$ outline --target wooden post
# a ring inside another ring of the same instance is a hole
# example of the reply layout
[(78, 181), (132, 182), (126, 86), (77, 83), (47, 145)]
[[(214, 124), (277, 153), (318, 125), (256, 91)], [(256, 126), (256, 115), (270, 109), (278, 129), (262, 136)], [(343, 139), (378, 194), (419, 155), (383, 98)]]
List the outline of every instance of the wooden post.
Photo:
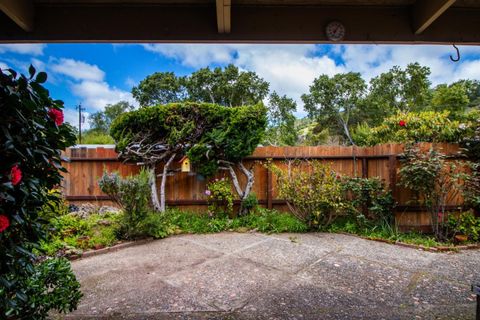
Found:
[(397, 175), (396, 171), (397, 161), (396, 155), (390, 155), (389, 158), (389, 183), (393, 198), (396, 200), (396, 194), (397, 178), (396, 180)]
[(266, 168), (267, 172), (267, 207), (268, 209), (272, 209), (273, 207), (272, 201), (273, 196), (272, 193), (273, 181), (272, 174), (271, 170), (267, 169)]
[(368, 161), (366, 157), (363, 157), (362, 160), (362, 178), (368, 178)]

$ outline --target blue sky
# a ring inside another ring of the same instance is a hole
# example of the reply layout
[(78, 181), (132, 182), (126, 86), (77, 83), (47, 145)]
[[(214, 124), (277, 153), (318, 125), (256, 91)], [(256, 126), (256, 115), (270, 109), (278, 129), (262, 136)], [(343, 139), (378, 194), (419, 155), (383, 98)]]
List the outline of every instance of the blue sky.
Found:
[(172, 71), (180, 75), (188, 74), (202, 67), (211, 66), (222, 66), (232, 62), (242, 69), (254, 71), (271, 84), (271, 89), (294, 98), (298, 104), (297, 116), (304, 116), (300, 95), (307, 91), (314, 78), (322, 74), (334, 75), (335, 73), (352, 71), (359, 72), (368, 80), (396, 65), (403, 67), (412, 62), (418, 62), (431, 68), (431, 80), (433, 84), (447, 83), (466, 78), (480, 80), (480, 47), (460, 47), (462, 58), (459, 63), (451, 62), (448, 56), (455, 53), (452, 46), (396, 45), (265, 45), (243, 44), (28, 44), (0, 45), (0, 68), (11, 67), (25, 73), (30, 63), (40, 70), (45, 71), (50, 75), (46, 85), (54, 98), (64, 100), (66, 107), (66, 120), (76, 124), (77, 117), (74, 107), (80, 103), (85, 107), (88, 114), (102, 109), (106, 104), (126, 100), (136, 104), (130, 93), (132, 87), (148, 75), (158, 71)]

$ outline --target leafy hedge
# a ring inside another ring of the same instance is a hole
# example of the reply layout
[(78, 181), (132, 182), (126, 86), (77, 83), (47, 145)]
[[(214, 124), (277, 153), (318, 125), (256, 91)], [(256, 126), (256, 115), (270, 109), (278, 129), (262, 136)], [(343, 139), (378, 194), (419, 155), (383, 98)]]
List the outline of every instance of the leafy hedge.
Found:
[(32, 251), (45, 236), (44, 222), (39, 218), (38, 213), (44, 203), (56, 197), (47, 191), (60, 184), (62, 177), (59, 171), (65, 171), (61, 163), (61, 150), (75, 143), (75, 137), (72, 128), (63, 122), (63, 102), (51, 98), (48, 91), (42, 86), (48, 76), (42, 72), (37, 74), (34, 68), (30, 67), (29, 76), (19, 75), (13, 70), (0, 70), (0, 108), (2, 116), (0, 118), (0, 195), (0, 318), (5, 319), (38, 319), (46, 317), (48, 311), (52, 308), (62, 311), (74, 309), (80, 297), (79, 285), (71, 271), (68, 263), (60, 261), (48, 261), (38, 264)]

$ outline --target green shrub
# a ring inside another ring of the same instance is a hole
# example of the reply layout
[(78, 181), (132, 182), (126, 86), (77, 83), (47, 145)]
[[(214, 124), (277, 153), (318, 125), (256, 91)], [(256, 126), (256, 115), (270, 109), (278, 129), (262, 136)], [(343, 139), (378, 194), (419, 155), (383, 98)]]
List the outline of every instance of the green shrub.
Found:
[(247, 214), (250, 213), (255, 212), (258, 207), (258, 200), (255, 194), (253, 193), (251, 193), (243, 200), (241, 205)]
[(0, 70), (0, 104), (1, 108), (0, 127), (0, 182), (0, 319), (44, 319), (51, 308), (60, 311), (75, 309), (81, 295), (75, 277), (66, 261), (61, 264), (35, 264), (36, 257), (33, 251), (46, 236), (45, 220), (39, 217), (39, 212), (44, 204), (56, 198), (47, 192), (61, 184), (62, 178), (60, 171), (66, 171), (62, 166), (61, 151), (75, 143), (75, 137), (71, 126), (63, 123), (63, 102), (50, 98), (48, 90), (41, 85), (48, 79), (46, 73), (42, 72), (36, 74), (36, 70), (30, 65), (28, 76), (19, 75), (13, 70)]
[(468, 239), (472, 241), (480, 241), (480, 218), (475, 217), (473, 213), (468, 211), (462, 213), (458, 216), (452, 215), (454, 214), (449, 215), (448, 222), (453, 233), (455, 235), (459, 234), (468, 236)]
[[(73, 311), (76, 307), (78, 302), (82, 296), (80, 292), (80, 285), (76, 279), (71, 269), (69, 261), (63, 258), (58, 259), (48, 259), (34, 266), (33, 275), (23, 284), (26, 289), (25, 296), (18, 297), (21, 298), (31, 297), (28, 305), (23, 308), (23, 314), (28, 315), (27, 319), (42, 319), (47, 318), (49, 311), (53, 309), (62, 312)], [(6, 311), (7, 317), (11, 316), (15, 319), (17, 315), (14, 308)]]
[(448, 214), (446, 211), (448, 197), (454, 198), (460, 193), (461, 187), (461, 179), (464, 175), (459, 172), (459, 165), (453, 161), (447, 161), (446, 155), (432, 149), (426, 152), (422, 151), (416, 145), (407, 145), (402, 159), (402, 166), (399, 171), (400, 175), (400, 185), (404, 186), (417, 194), (417, 199), (420, 199), (421, 203), (427, 207), (430, 214), (433, 231), (438, 241), (447, 241), (449, 235), (447, 220)]
[(84, 250), (94, 248), (100, 246), (110, 246), (114, 244), (118, 241), (121, 231), (121, 225), (119, 221), (123, 221), (122, 214), (108, 215), (91, 214), (86, 220), (82, 218), (69, 214), (56, 217), (50, 220), (50, 228), (48, 236), (46, 240), (42, 241), (39, 250), (40, 253), (50, 256), (68, 254), (70, 249), (74, 254), (76, 248)]
[(207, 184), (207, 188), (205, 192), (209, 204), (208, 207), (208, 211), (209, 215), (217, 217), (222, 216), (233, 216), (233, 201), (234, 197), (233, 193), (231, 189), (231, 184), (229, 179), (221, 178), (223, 179), (216, 179), (212, 181)]
[(470, 163), (470, 172), (463, 177), (465, 182), (464, 183), (463, 194), (464, 200), (466, 205), (471, 207), (477, 210), (480, 210), (480, 163)]
[[(151, 211), (147, 215), (144, 219), (140, 224), (140, 227), (144, 234), (158, 239), (164, 238), (176, 232), (176, 228), (172, 224), (169, 218), (169, 214), (165, 213), (166, 214), (161, 214), (157, 212)], [(166, 211), (169, 213), (172, 211)]]
[(379, 178), (342, 177), (341, 181), (344, 192), (345, 202), (349, 204), (351, 212), (359, 224), (363, 224), (364, 221), (374, 225), (384, 221), (388, 223), (392, 223), (394, 217), (393, 212), (394, 204), (394, 200), (391, 192)]
[(258, 208), (258, 214), (252, 214), (239, 218), (239, 224), (237, 228), (242, 227), (250, 229), (255, 229), (261, 232), (272, 233), (290, 232), (294, 233), (299, 232), (304, 232), (308, 231), (308, 226), (304, 223), (288, 213), (282, 213), (275, 210), (270, 210), (262, 208)]
[(267, 166), (277, 175), (278, 179), (279, 197), (286, 200), (290, 210), (297, 218), (304, 222), (310, 227), (322, 228), (332, 223), (336, 217), (344, 212), (347, 206), (344, 200), (341, 183), (339, 177), (329, 166), (313, 160), (310, 164), (311, 170), (307, 170), (298, 166), (283, 170), (271, 164)]
[(115, 202), (120, 205), (123, 210), (121, 225), (123, 235), (127, 238), (133, 238), (143, 235), (140, 224), (147, 215), (149, 209), (150, 199), (150, 178), (151, 172), (143, 168), (138, 175), (125, 178), (121, 178), (117, 173), (109, 173), (105, 172), (99, 181), (100, 189), (109, 196)]

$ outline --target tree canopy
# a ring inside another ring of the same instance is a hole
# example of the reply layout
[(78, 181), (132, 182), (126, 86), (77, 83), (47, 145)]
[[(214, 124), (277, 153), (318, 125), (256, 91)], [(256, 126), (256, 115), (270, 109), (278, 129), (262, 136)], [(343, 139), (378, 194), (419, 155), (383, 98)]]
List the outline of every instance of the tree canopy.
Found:
[(108, 133), (111, 124), (117, 117), (126, 112), (133, 110), (134, 107), (126, 101), (121, 101), (114, 104), (110, 104), (106, 105), (104, 111), (99, 111), (90, 115), (89, 119), (91, 130), (98, 131), (104, 133)]
[(248, 71), (242, 71), (237, 67), (231, 64), (223, 68), (219, 67), (212, 69), (208, 67), (200, 69), (187, 76), (177, 76), (172, 72), (158, 72), (146, 77), (140, 84), (132, 89), (132, 95), (139, 102), (141, 106), (148, 106), (186, 101), (212, 103), (224, 106), (239, 106), (256, 104), (260, 102), (268, 95), (269, 89), (269, 84), (261, 78), (254, 72)]
[(359, 112), (360, 101), (364, 97), (367, 85), (359, 73), (351, 73), (337, 74), (332, 77), (326, 75), (322, 75), (316, 79), (310, 87), (308, 94), (302, 95), (306, 110), (311, 118), (316, 119), (321, 126), (323, 124), (333, 128), (334, 132), (340, 134), (348, 141), (353, 144), (350, 131), (350, 127), (355, 117)]

